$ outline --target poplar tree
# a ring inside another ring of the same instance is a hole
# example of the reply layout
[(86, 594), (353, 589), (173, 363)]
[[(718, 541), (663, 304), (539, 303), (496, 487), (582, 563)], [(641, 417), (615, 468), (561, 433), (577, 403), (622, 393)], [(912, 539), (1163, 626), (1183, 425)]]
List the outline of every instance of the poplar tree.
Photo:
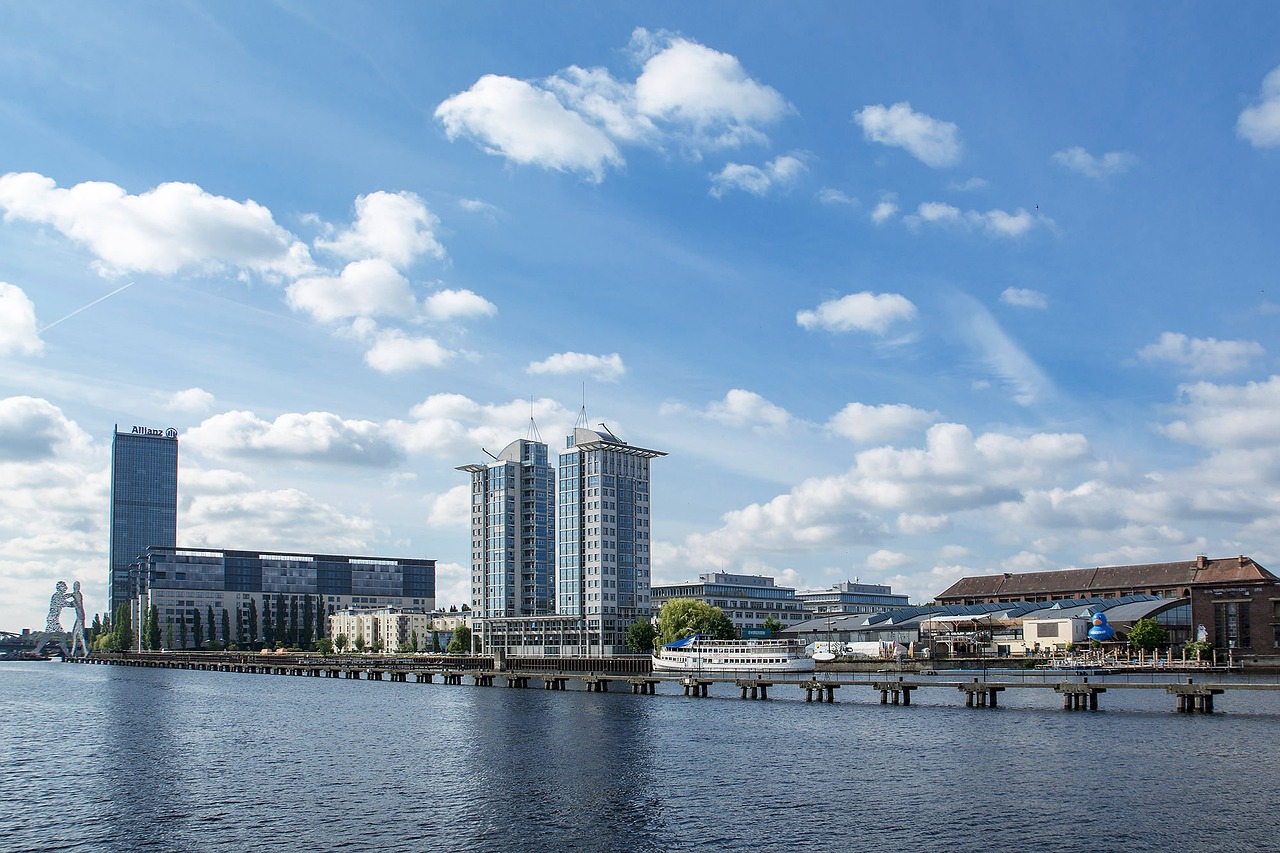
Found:
[(291, 639), (291, 645), (297, 647), (301, 645), (300, 636), (299, 605), (297, 596), (290, 596), (290, 630), (289, 635)]
[(208, 640), (211, 646), (217, 639), (216, 630), (216, 625), (214, 612), (212, 606), (208, 605), (207, 609), (208, 629)]
[(285, 600), (282, 593), (277, 593), (275, 605), (275, 610), (274, 619), (276, 630), (277, 645), (283, 646), (287, 644), (289, 635), (287, 620), (287, 610)]
[(130, 651), (134, 646), (134, 633), (132, 629), (130, 606), (122, 603), (117, 610), (113, 625), (112, 645), (114, 650), (121, 651)]
[(166, 626), (166, 648), (171, 651), (175, 648), (174, 641), (173, 622), (169, 620)]
[(203, 645), (203, 630), (201, 620), (201, 615), (198, 608), (192, 608), (192, 626), (194, 645), (196, 649), (200, 649)]
[(275, 642), (275, 638), (274, 623), (272, 617), (272, 610), (269, 598), (264, 597), (262, 624), (263, 638), (264, 644), (268, 647), (274, 648)]
[(224, 607), (221, 618), (221, 624), (224, 647), (230, 644), (230, 633), (229, 614), (226, 608)]
[(248, 617), (249, 621), (248, 627), (249, 645), (258, 644), (260, 635), (258, 629), (258, 621), (256, 600), (251, 598), (249, 602), (249, 613)]
[(187, 647), (187, 627), (185, 618), (180, 615), (179, 618), (180, 646), (184, 651)]
[(308, 593), (303, 600), (303, 613), (302, 646), (307, 649), (311, 647), (314, 637), (314, 620), (312, 598)]
[(152, 604), (148, 613), (148, 618), (147, 645), (152, 650), (159, 650), (161, 647), (161, 636), (160, 631), (158, 605)]
[(236, 607), (236, 642), (239, 647), (244, 648), (246, 644), (245, 637), (245, 617), (238, 601)]

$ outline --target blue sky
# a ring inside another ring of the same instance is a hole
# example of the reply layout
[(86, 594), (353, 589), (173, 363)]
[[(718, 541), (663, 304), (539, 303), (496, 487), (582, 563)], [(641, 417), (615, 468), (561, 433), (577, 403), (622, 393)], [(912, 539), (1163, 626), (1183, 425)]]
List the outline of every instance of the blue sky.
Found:
[(671, 453), (654, 464), (654, 582), (680, 581), (714, 569), (766, 574), (806, 589), (858, 577), (925, 600), (967, 574), (1250, 554), (1273, 568), (1280, 557), (1280, 392), (1274, 329), (1280, 310), (1280, 6), (1237, 3), (1229, 16), (1206, 4), (537, 4), (395, 3), (7, 4), (0, 8), (0, 584), (0, 628), (38, 627), (55, 580), (82, 580), (91, 609), (104, 609), (111, 426), (176, 426), (181, 432), (180, 545), (436, 557), (441, 604), (467, 600), (466, 477), (454, 469), (537, 429), (554, 450), (580, 413), (631, 442)]

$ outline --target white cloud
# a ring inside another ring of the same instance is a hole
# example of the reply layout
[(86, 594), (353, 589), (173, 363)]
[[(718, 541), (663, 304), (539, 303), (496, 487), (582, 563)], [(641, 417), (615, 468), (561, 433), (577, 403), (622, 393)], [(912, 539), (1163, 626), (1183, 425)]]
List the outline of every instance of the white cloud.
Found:
[(432, 294), (424, 300), (424, 311), (427, 317), (440, 321), (479, 317), (491, 316), (497, 312), (497, 307), (486, 299), (466, 289), (458, 290), (445, 289)]
[(711, 402), (700, 415), (714, 421), (736, 427), (749, 427), (762, 432), (775, 432), (783, 429), (791, 423), (793, 418), (785, 409), (772, 403), (757, 393), (742, 389), (730, 389), (722, 400)]
[(424, 452), (453, 459), (469, 454), (479, 456), (482, 447), (495, 452), (504, 447), (516, 436), (527, 435), (532, 411), (536, 416), (536, 422), (550, 435), (568, 435), (574, 422), (574, 414), (547, 397), (533, 402), (527, 399), (501, 404), (481, 404), (461, 394), (435, 394), (410, 410), (410, 421), (391, 421), (386, 427), (396, 436), (400, 445), (410, 452)]
[(713, 185), (710, 191), (711, 196), (719, 198), (732, 189), (738, 189), (757, 196), (764, 196), (773, 189), (793, 185), (806, 168), (802, 160), (792, 155), (782, 155), (767, 163), (763, 168), (750, 165), (732, 163), (728, 164), (717, 174), (711, 176)]
[(872, 210), (871, 217), (874, 223), (881, 224), (896, 215), (899, 209), (898, 205), (894, 196), (889, 195), (883, 197)]
[(1139, 158), (1128, 152), (1108, 152), (1098, 157), (1091, 155), (1085, 148), (1077, 146), (1055, 152), (1052, 156), (1054, 162), (1071, 170), (1096, 179), (1100, 179), (1125, 172), (1137, 164)]
[(828, 421), (827, 428), (834, 433), (859, 443), (866, 444), (888, 441), (928, 425), (937, 419), (937, 413), (920, 410), (905, 404), (886, 404), (870, 406), (855, 402), (848, 404)]
[(869, 105), (854, 114), (855, 121), (860, 125), (867, 140), (904, 149), (922, 162), (932, 167), (954, 166), (961, 159), (962, 150), (957, 127), (954, 123), (938, 120), (912, 110), (908, 102), (899, 102), (888, 108), (882, 105)]
[(877, 571), (891, 571), (909, 563), (910, 558), (905, 554), (884, 549), (878, 549), (867, 556), (866, 563), (868, 568)]
[(401, 318), (412, 318), (417, 315), (419, 308), (412, 294), (409, 281), (388, 261), (378, 258), (350, 262), (339, 275), (318, 275), (299, 279), (287, 287), (287, 301), (291, 308), (306, 313), (319, 322), (330, 322), (357, 317), (391, 316)]
[(437, 240), (434, 233), (440, 222), (417, 194), (409, 192), (394, 193), (378, 191), (357, 197), (354, 205), (356, 216), (354, 224), (331, 239), (318, 239), (315, 246), (348, 261), (379, 259), (404, 269), (423, 253), (440, 260), (445, 256), (444, 248)]
[(1257, 342), (1241, 340), (1226, 340), (1190, 338), (1182, 333), (1164, 332), (1157, 341), (1140, 349), (1137, 354), (1142, 361), (1172, 363), (1192, 375), (1219, 375), (1238, 371), (1248, 367), (1251, 362), (1265, 354), (1263, 347)]
[(896, 520), (896, 527), (901, 534), (911, 536), (924, 536), (935, 535), (949, 530), (952, 522), (947, 514), (927, 515), (912, 513), (900, 513)]
[(650, 54), (635, 85), (635, 99), (639, 113), (683, 128), (695, 144), (731, 147), (767, 139), (759, 127), (778, 121), (792, 109), (777, 91), (750, 78), (736, 57), (712, 49), (687, 39), (655, 34), (637, 28), (632, 37), (633, 49)]
[(595, 355), (572, 352), (565, 352), (552, 355), (540, 362), (530, 363), (526, 369), (528, 373), (557, 375), (570, 374), (588, 374), (602, 381), (616, 381), (624, 375), (626, 368), (620, 355), (616, 353), (608, 355)]
[(818, 191), (816, 196), (818, 201), (824, 204), (855, 206), (858, 204), (858, 199), (848, 195), (839, 189), (824, 187)]
[(1012, 389), (1015, 401), (1022, 405), (1031, 405), (1052, 394), (1055, 390), (1052, 381), (1020, 345), (1009, 336), (986, 308), (975, 300), (967, 297), (954, 297), (950, 311), (956, 325), (968, 339), (973, 347), (983, 358), (993, 373), (1003, 381), (1004, 385)]
[(461, 199), (458, 203), (463, 210), (469, 213), (486, 215), (491, 217), (496, 216), (499, 212), (499, 208), (492, 204), (478, 199)]
[(215, 401), (214, 395), (198, 387), (193, 387), (188, 389), (174, 393), (168, 400), (167, 407), (172, 410), (188, 412), (203, 412), (212, 408)]
[(0, 462), (30, 462), (52, 458), (61, 454), (84, 450), (90, 445), (90, 438), (75, 422), (66, 418), (61, 409), (44, 399), (26, 396), (16, 396), (0, 399)]
[(948, 184), (948, 189), (959, 192), (969, 192), (984, 188), (988, 185), (988, 180), (974, 176), (962, 182), (953, 181)]
[(465, 530), (469, 529), (471, 518), (471, 487), (468, 482), (454, 487), (442, 494), (433, 495), (429, 499), (429, 507), (427, 517), (428, 523), (435, 527), (460, 529)]
[(229, 547), (311, 552), (361, 553), (367, 550), (375, 531), (374, 521), (366, 518), (346, 514), (297, 489), (284, 489), (272, 491), (238, 492), (216, 495), (201, 495), (194, 497), (183, 516), (183, 542), (195, 546), (222, 548)]
[(1048, 299), (1046, 294), (1032, 289), (1010, 287), (1001, 292), (1000, 298), (1001, 302), (1012, 306), (1031, 309), (1044, 310), (1048, 308)]
[(557, 94), (569, 108), (586, 117), (599, 126), (613, 139), (629, 143), (657, 143), (661, 133), (649, 116), (640, 113), (636, 103), (634, 86), (615, 79), (604, 68), (584, 69), (574, 65), (543, 82), (546, 87)]
[(424, 367), (440, 367), (457, 354), (444, 347), (431, 337), (411, 337), (400, 331), (392, 329), (377, 333), (373, 344), (363, 357), (368, 366), (380, 372), (386, 373), (420, 369)]
[(994, 237), (1020, 237), (1038, 225), (1050, 225), (1052, 220), (1020, 208), (1012, 214), (1000, 209), (994, 209), (984, 212), (973, 210), (964, 210), (944, 202), (922, 202), (914, 214), (907, 215), (902, 220), (914, 228), (922, 223), (945, 225), (981, 230)]
[(1258, 103), (1245, 109), (1240, 113), (1236, 126), (1237, 135), (1257, 148), (1280, 146), (1280, 65), (1265, 76), (1262, 84)]
[(231, 411), (208, 418), (183, 436), (184, 443), (196, 451), (218, 457), (253, 457), (383, 467), (399, 462), (400, 450), (382, 427), (372, 421), (344, 419), (329, 412), (289, 413), (281, 415), (273, 421), (266, 421), (247, 411)]
[(210, 194), (192, 183), (166, 183), (138, 195), (129, 195), (119, 186), (106, 182), (85, 182), (68, 189), (58, 188), (52, 179), (35, 173), (11, 173), (0, 177), (0, 202), (6, 221), (23, 220), (52, 226), (67, 237), (89, 249), (97, 258), (95, 265), (104, 275), (137, 272), (171, 275), (181, 272), (203, 273), (231, 268), (256, 272), (271, 277), (300, 275), (313, 267), (306, 245), (275, 223), (270, 210), (252, 201), (239, 202)]
[(17, 286), (0, 281), (0, 355), (18, 354), (23, 355), (36, 355), (43, 351), (43, 341), (39, 339), (34, 305), (23, 290)]
[(797, 313), (797, 324), (808, 329), (817, 328), (835, 332), (862, 331), (883, 335), (894, 322), (913, 319), (917, 312), (915, 305), (901, 294), (876, 294), (869, 292), (859, 292), (822, 303), (815, 310), (803, 310)]
[(577, 113), (565, 108), (554, 94), (537, 88), (523, 81), (496, 75), (485, 75), (466, 91), (446, 99), (435, 111), (435, 117), (442, 122), (448, 139), (469, 138), (480, 144), (487, 153), (503, 156), (512, 161), (560, 171), (581, 173), (594, 182), (602, 181), (606, 168), (622, 166), (623, 160), (616, 146), (608, 136)]
[(1163, 428), (1163, 433), (1176, 440), (1209, 448), (1241, 449), (1280, 448), (1280, 435), (1275, 428), (1276, 412), (1280, 412), (1280, 376), (1273, 376), (1265, 381), (1248, 383), (1244, 385), (1218, 385), (1208, 382), (1199, 382), (1179, 388), (1179, 406), (1181, 418)]

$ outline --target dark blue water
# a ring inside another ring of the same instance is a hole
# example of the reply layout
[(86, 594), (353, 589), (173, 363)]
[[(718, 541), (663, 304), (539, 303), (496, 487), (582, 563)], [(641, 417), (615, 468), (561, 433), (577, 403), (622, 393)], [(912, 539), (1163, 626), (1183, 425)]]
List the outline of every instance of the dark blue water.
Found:
[(910, 708), (881, 706), (873, 690), (844, 687), (836, 704), (805, 704), (800, 689), (779, 687), (769, 702), (741, 701), (733, 690), (709, 699), (357, 681), (90, 666), (0, 663), (0, 851), (272, 851), (276, 850), (687, 851), (1272, 850), (1280, 836), (1280, 694), (1226, 693), (1213, 716), (1176, 714), (1164, 691), (1109, 692), (1099, 712), (1065, 712), (1053, 691), (1008, 690), (998, 710), (967, 709), (953, 690), (919, 690)]

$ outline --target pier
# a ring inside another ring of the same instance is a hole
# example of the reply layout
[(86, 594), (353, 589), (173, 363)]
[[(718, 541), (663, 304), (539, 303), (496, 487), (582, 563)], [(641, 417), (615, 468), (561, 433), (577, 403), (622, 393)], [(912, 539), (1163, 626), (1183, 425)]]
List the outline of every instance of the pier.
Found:
[[(1176, 713), (1213, 714), (1216, 697), (1237, 690), (1280, 692), (1280, 683), (1197, 681), (1192, 675), (1175, 681), (1090, 681), (1089, 677), (1041, 675), (1041, 680), (1001, 680), (973, 677), (962, 680), (920, 676), (842, 673), (760, 674), (724, 673), (672, 674), (638, 671), (637, 659), (540, 659), (538, 668), (495, 668), (493, 660), (485, 657), (419, 656), (380, 657), (214, 653), (100, 653), (66, 660), (70, 663), (177, 669), (230, 673), (411, 683), (463, 686), (467, 678), (474, 687), (504, 686), (509, 689), (568, 690), (570, 681), (578, 681), (587, 692), (608, 693), (615, 684), (635, 695), (657, 696), (660, 683), (678, 686), (685, 697), (710, 698), (713, 684), (733, 685), (743, 700), (765, 701), (787, 688), (800, 690), (806, 703), (834, 704), (839, 689), (875, 691), (881, 705), (911, 707), (913, 693), (923, 690), (949, 690), (963, 697), (966, 709), (998, 709), (1000, 694), (1012, 690), (1052, 691), (1061, 697), (1064, 711), (1098, 711), (1101, 693), (1130, 690), (1157, 691), (1172, 697)], [(547, 663), (572, 665), (547, 668)]]

